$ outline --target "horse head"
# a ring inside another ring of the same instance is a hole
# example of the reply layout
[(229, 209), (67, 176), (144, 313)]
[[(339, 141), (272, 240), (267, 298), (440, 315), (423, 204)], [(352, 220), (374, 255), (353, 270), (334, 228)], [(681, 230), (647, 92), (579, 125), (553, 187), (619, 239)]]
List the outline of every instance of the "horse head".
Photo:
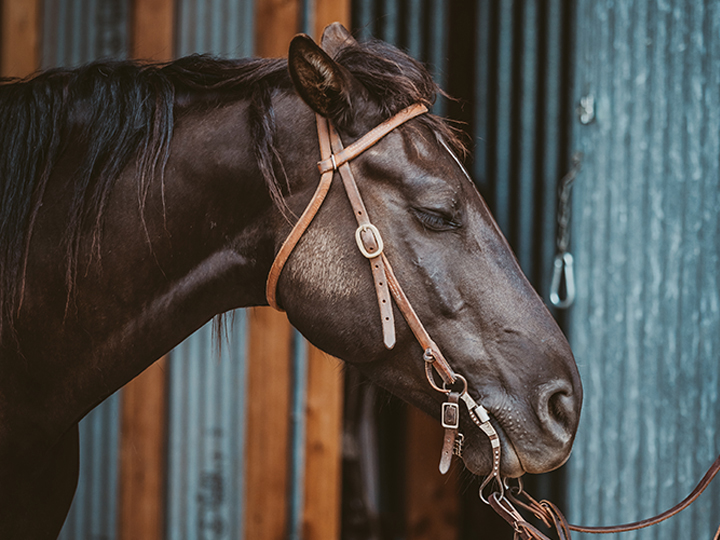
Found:
[[(486, 408), (501, 440), (503, 476), (550, 471), (567, 460), (579, 420), (582, 395), (580, 379), (568, 343), (542, 301), (523, 274), (509, 246), (453, 150), (452, 134), (438, 118), (423, 113), (393, 130), (348, 162), (370, 219), (382, 239), (386, 258), (422, 324), (455, 371), (468, 381), (467, 393)], [(337, 171), (326, 198), (285, 262), (277, 283), (277, 300), (293, 323), (314, 345), (356, 366), (381, 386), (437, 418), (445, 397), (427, 382), (422, 348), (395, 304), (395, 338), (384, 336), (380, 305), (371, 264), (356, 243), (357, 221)], [(406, 55), (382, 43), (358, 44), (340, 25), (327, 28), (321, 48), (306, 36), (297, 36), (291, 44), (288, 65), (297, 94), (313, 112), (330, 121), (346, 147), (404, 107), (417, 103), (431, 104), (435, 87), (424, 68)], [(290, 162), (307, 177), (294, 179), (286, 202), (294, 214), (302, 213), (320, 177), (313, 164), (320, 159), (316, 143), (308, 148), (299, 144), (282, 159), (287, 169)], [(488, 440), (467, 415), (460, 415), (465, 444), (463, 458), (468, 469), (478, 474), (488, 473), (493, 464)], [(296, 118), (312, 118), (295, 99), (277, 105), (278, 117), (291, 108)], [(290, 232), (286, 223), (276, 239), (276, 252)], [(385, 71), (380, 83), (362, 69)]]

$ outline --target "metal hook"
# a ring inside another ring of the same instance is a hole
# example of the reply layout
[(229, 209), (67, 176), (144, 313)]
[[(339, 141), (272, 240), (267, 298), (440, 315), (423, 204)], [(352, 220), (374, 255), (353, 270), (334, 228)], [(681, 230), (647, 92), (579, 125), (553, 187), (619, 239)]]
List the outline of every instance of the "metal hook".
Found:
[[(556, 255), (553, 265), (554, 267), (550, 292), (550, 301), (555, 308), (563, 309), (567, 309), (573, 304), (576, 294), (573, 265), (574, 261), (572, 254), (568, 252), (564, 252)], [(563, 300), (560, 296), (560, 287), (564, 276), (566, 297)]]

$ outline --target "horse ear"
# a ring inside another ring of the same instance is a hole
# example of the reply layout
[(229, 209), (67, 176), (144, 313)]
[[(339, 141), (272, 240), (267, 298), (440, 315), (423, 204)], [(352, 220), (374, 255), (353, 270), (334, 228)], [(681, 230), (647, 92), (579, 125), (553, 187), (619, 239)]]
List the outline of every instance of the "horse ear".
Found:
[(334, 22), (326, 27), (323, 32), (321, 43), (322, 48), (333, 58), (336, 56), (339, 51), (348, 46), (352, 46), (358, 43), (351, 34), (343, 25), (338, 22)]
[(303, 100), (316, 112), (334, 121), (340, 125), (345, 124), (353, 115), (353, 95), (362, 91), (362, 86), (349, 71), (337, 63), (308, 36), (304, 34), (299, 34), (291, 41), (288, 60), (288, 66), (295, 89)]

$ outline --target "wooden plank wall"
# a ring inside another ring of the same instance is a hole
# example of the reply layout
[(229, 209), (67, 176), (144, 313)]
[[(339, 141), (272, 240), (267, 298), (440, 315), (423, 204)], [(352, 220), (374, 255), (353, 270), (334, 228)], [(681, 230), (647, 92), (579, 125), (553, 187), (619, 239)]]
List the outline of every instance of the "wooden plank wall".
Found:
[(0, 14), (0, 74), (5, 77), (24, 77), (36, 71), (39, 67), (40, 25), (40, 0), (3, 0), (0, 4), (2, 8)]

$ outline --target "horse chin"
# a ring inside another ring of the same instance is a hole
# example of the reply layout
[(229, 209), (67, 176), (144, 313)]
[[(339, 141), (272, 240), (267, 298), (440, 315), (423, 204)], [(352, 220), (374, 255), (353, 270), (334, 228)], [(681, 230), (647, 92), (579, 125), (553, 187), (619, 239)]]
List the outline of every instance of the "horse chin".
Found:
[[(489, 474), (493, 466), (491, 448), (488, 439), (479, 434), (470, 438), (466, 439), (463, 450), (462, 457), (466, 468), (472, 473), (478, 476), (485, 476)], [(497, 431), (501, 442), (501, 476), (515, 478), (521, 476), (527, 472), (524, 468), (517, 452), (512, 444), (502, 431), (496, 426)]]

